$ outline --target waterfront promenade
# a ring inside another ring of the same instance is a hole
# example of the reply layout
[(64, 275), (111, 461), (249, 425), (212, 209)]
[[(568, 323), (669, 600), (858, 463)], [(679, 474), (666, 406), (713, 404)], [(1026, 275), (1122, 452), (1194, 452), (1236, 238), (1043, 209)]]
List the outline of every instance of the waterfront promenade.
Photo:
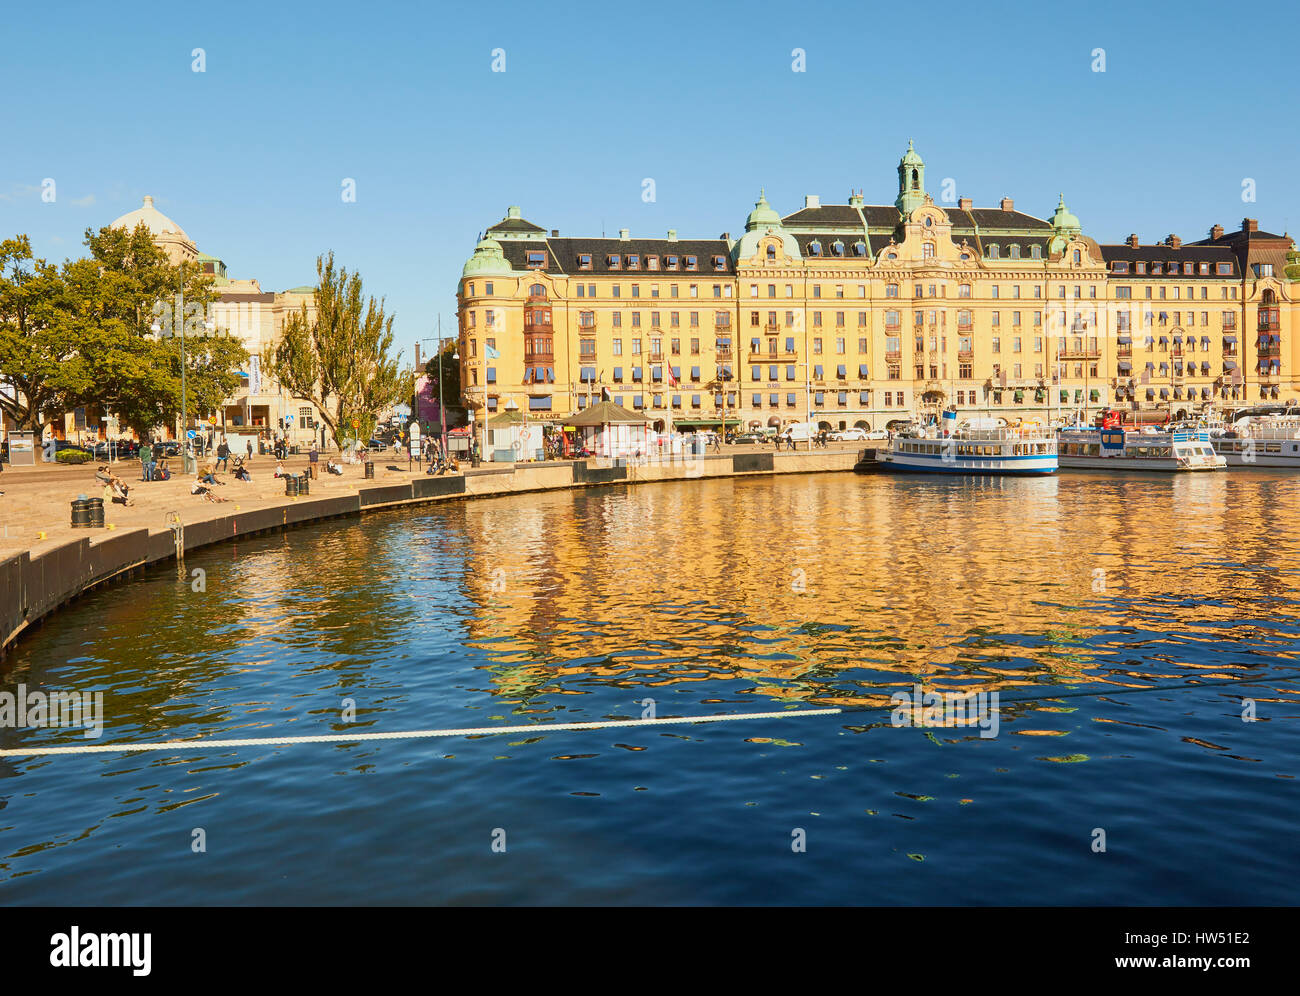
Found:
[[(105, 504), (106, 528), (72, 529), (70, 502), (80, 495), (101, 496), (103, 488), (94, 478), (96, 464), (7, 469), (0, 484), (0, 523), (0, 651), (50, 612), (94, 586), (203, 546), (331, 518), (356, 516), (379, 509), (435, 501), (607, 485), (739, 476), (851, 471), (859, 444), (840, 444), (831, 448), (792, 452), (756, 447), (727, 447), (720, 453), (664, 460), (622, 461), (597, 460), (485, 465), (453, 475), (432, 476), (392, 454), (375, 454), (375, 478), (366, 480), (361, 464), (345, 465), (342, 477), (321, 472), (307, 496), (285, 497), (283, 481), (274, 477), (274, 458), (255, 459), (250, 467), (252, 482), (242, 483), (223, 473), (213, 491), (229, 500), (217, 503), (190, 493), (191, 477), (176, 477), (166, 482), (139, 483), (139, 464), (125, 463), (114, 469), (131, 487), (132, 506)], [(301, 456), (284, 462), (287, 473), (301, 473), (308, 460)]]

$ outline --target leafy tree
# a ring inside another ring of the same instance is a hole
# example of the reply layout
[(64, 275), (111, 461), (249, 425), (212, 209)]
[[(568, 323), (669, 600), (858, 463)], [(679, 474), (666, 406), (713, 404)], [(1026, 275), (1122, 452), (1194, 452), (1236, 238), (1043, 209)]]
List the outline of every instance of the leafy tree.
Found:
[[(461, 404), (460, 360), (457, 355), (457, 342), (453, 340), (444, 346), (440, 354), (437, 353), (425, 363), (424, 372), (430, 380), (432, 398), (436, 401), (440, 398), (439, 390), (441, 386), (441, 401), (449, 409)], [(441, 356), (441, 384), (439, 380), (439, 356)]]
[(363, 286), (360, 274), (335, 265), (333, 252), (317, 258), (318, 282), (314, 295), (314, 314), (304, 304), (300, 311), (287, 317), (280, 340), (264, 352), (263, 365), (295, 399), (311, 402), (319, 411), (337, 444), (353, 432), (352, 421), (356, 420), (356, 438), (369, 438), (375, 427), (377, 414), (411, 394), (411, 371), (399, 369), (397, 358), (389, 355), (393, 341), (393, 315), (385, 315), (383, 299), (369, 298), (363, 306)]
[(237, 371), (249, 355), (240, 340), (224, 332), (207, 329), (203, 317), (213, 297), (212, 280), (192, 263), (173, 265), (143, 224), (131, 232), (111, 227), (85, 233), (90, 255), (57, 267), (33, 258), (25, 235), (0, 243), (0, 323), (0, 373), (17, 389), (17, 398), (0, 392), (0, 402), (20, 424), (39, 431), (44, 418), (80, 405), (95, 406), (142, 432), (173, 421), (181, 412), (180, 334), (183, 322), (186, 339), (186, 416), (210, 411), (235, 390), (239, 379)]

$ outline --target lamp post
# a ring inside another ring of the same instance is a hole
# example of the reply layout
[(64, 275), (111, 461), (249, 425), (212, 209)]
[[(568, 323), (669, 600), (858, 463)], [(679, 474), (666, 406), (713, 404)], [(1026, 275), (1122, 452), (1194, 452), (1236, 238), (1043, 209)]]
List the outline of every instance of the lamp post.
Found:
[[(422, 342), (437, 341), (438, 357), (438, 392), (440, 423), (440, 443), (445, 457), (448, 453), (447, 431), (443, 385), (443, 368), (442, 361), (445, 342), (452, 337), (442, 337), (441, 332), (441, 317), (439, 313), (437, 328), (439, 334), (435, 337), (427, 337), (421, 340)], [(453, 351), (451, 359), (460, 360), (458, 351)]]
[[(176, 322), (179, 315), (181, 352), (181, 412), (178, 420), (180, 424), (178, 439), (182, 456), (183, 472), (188, 475), (193, 471), (190, 452), (186, 445), (187, 441), (183, 436), (185, 421), (187, 417), (186, 352), (185, 348), (184, 331), (183, 274), (180, 290), (176, 298), (177, 306), (172, 315), (172, 335), (176, 336)], [(155, 318), (150, 331), (160, 335), (162, 331), (160, 322)]]

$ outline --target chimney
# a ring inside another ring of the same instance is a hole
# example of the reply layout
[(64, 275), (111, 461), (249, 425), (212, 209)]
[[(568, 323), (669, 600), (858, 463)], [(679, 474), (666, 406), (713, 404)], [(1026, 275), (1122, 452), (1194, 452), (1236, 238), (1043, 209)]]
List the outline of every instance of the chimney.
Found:
[(415, 371), (419, 371), (421, 364), (421, 350), (420, 345), (417, 341), (414, 350)]
[(621, 228), (619, 231), (619, 236), (620, 240), (624, 241), (628, 241), (630, 238), (630, 230), (626, 228)]
[(1014, 211), (1014, 204), (1012, 199), (1008, 197), (1005, 197), (1001, 200), (1000, 209), (1005, 212), (1010, 212)]
[(552, 228), (551, 233), (551, 238), (558, 238), (559, 234), (558, 230)]
[(1258, 232), (1258, 223), (1257, 219), (1245, 218), (1242, 223), (1242, 230), (1245, 232)]
[(669, 229), (667, 233), (667, 241), (672, 242), (676, 242), (678, 238), (677, 230), (673, 229)]
[(1130, 234), (1126, 244), (1131, 248), (1139, 248), (1140, 244), (1139, 238), (1137, 234)]
[(1224, 233), (1223, 225), (1215, 224), (1210, 231), (1210, 235), (1212, 239), (1217, 240), (1223, 237)]
[(1171, 234), (1167, 237), (1166, 244), (1175, 249), (1181, 248), (1181, 238), (1174, 234)]
[(820, 199), (819, 195), (805, 195), (805, 209), (811, 209), (820, 208)]
[(960, 198), (958, 204), (958, 209), (964, 211), (969, 211), (972, 209), (973, 203), (971, 198)]

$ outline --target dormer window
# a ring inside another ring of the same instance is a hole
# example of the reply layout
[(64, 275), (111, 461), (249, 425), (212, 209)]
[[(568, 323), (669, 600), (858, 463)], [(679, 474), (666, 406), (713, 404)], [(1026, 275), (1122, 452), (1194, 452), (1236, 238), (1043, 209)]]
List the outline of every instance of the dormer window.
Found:
[(621, 256), (618, 254), (608, 254), (606, 258), (607, 267), (611, 269), (621, 269)]
[(809, 253), (813, 256), (822, 256), (822, 246), (820, 242), (815, 240), (809, 244)]
[(1138, 261), (1134, 263), (1135, 273), (1140, 275), (1146, 273), (1146, 263), (1143, 261)]
[(1219, 275), (1231, 275), (1232, 271), (1232, 265), (1229, 263), (1218, 263), (1216, 266), (1216, 273)]
[(633, 270), (640, 269), (640, 258), (639, 254), (629, 254), (627, 257), (627, 269)]
[(665, 259), (666, 268), (670, 270), (678, 270), (679, 258), (675, 255), (668, 255)]
[(842, 241), (837, 240), (832, 247), (834, 255), (838, 257), (843, 257), (845, 253), (845, 247)]
[(774, 244), (768, 243), (766, 250), (766, 257), (769, 262), (774, 262), (776, 259), (776, 248)]
[(991, 244), (988, 248), (988, 257), (991, 259), (1000, 259), (1000, 247), (996, 244)]
[(867, 247), (865, 242), (859, 241), (854, 246), (855, 255), (861, 257), (865, 257), (867, 252)]
[(698, 270), (698, 257), (694, 255), (687, 255), (685, 258), (685, 268), (688, 270)]
[(592, 256), (588, 253), (583, 253), (578, 255), (578, 265), (580, 270), (590, 270), (592, 267)]
[(651, 255), (647, 257), (647, 268), (650, 270), (659, 270), (659, 257), (656, 255)]
[(715, 270), (720, 271), (725, 270), (726, 264), (725, 256), (720, 255), (715, 255), (713, 258), (713, 263)]
[(1209, 275), (1209, 264), (1205, 262), (1201, 262), (1198, 266), (1198, 271), (1200, 275)]
[(1185, 262), (1183, 265), (1183, 273), (1186, 275), (1194, 275), (1194, 264), (1190, 262)]
[(1036, 245), (1031, 247), (1031, 259), (1038, 260), (1042, 258), (1042, 248)]
[(1117, 274), (1127, 274), (1129, 270), (1129, 265), (1127, 261), (1114, 261), (1112, 265), (1112, 271)]
[(923, 243), (922, 250), (922, 259), (933, 259), (935, 256), (935, 243), (927, 241)]
[(1081, 264), (1081, 250), (1077, 249), (1073, 251), (1073, 255), (1072, 259), (1074, 264)]
[(1163, 264), (1159, 262), (1152, 262), (1150, 272), (1154, 275), (1159, 275), (1163, 273)]
[(543, 249), (536, 251), (528, 251), (527, 256), (527, 266), (530, 268), (544, 268), (546, 265), (546, 253)]
[(1020, 259), (1021, 253), (1019, 244), (1014, 244), (1010, 247), (1009, 254), (1011, 259)]

